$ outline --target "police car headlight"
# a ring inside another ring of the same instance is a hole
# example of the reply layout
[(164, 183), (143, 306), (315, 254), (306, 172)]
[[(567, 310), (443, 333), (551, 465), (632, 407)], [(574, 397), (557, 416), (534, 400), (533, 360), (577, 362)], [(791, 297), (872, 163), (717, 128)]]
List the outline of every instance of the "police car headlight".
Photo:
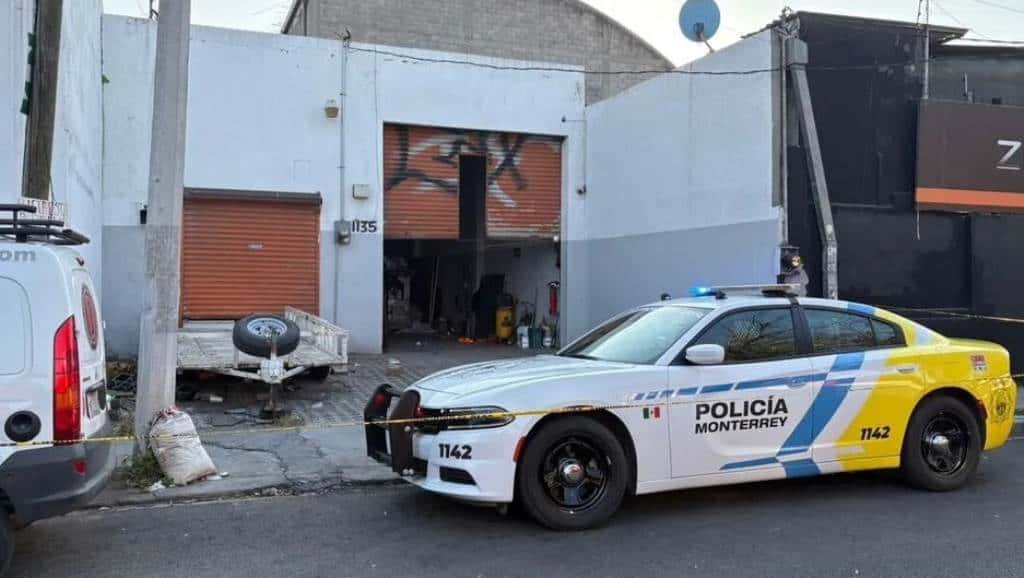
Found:
[(441, 410), (441, 416), (449, 418), (443, 421), (446, 429), (456, 430), (463, 429), (479, 429), (501, 427), (510, 423), (515, 419), (504, 408), (493, 406), (484, 406), (482, 407), (454, 408)]

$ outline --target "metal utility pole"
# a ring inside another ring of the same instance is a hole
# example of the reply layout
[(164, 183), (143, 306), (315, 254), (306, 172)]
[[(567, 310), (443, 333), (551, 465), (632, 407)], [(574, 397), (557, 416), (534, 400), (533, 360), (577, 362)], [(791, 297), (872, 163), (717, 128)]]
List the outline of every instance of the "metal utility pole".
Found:
[(838, 243), (833, 218), (825, 171), (815, 122), (806, 69), (808, 61), (807, 44), (797, 38), (789, 38), (786, 52), (799, 116), (800, 126), (810, 177), (811, 192), (818, 218), (819, 232), (823, 251), (822, 256), (822, 278), (823, 297), (830, 299), (838, 299)]
[(147, 436), (151, 422), (158, 412), (174, 403), (180, 287), (180, 254), (186, 124), (190, 15), (190, 2), (185, 0), (161, 3), (157, 37), (147, 222), (146, 228), (146, 284), (144, 290), (137, 377), (137, 399), (135, 420), (136, 450), (145, 450)]
[(929, 97), (930, 71), (930, 0), (925, 0), (925, 24), (924, 29), (925, 33), (924, 52), (923, 75), (922, 100), (927, 100)]
[(63, 0), (37, 0), (33, 40), (31, 74), (25, 111), (28, 115), (23, 174), (23, 196), (46, 200), (50, 193), (53, 136), (55, 120), (62, 23)]

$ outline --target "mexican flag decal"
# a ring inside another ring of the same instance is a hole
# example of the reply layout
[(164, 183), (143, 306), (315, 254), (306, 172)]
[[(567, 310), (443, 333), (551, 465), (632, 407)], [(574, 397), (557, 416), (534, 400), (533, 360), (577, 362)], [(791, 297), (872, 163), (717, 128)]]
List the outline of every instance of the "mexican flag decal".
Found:
[(643, 419), (660, 419), (661, 415), (660, 407), (657, 406), (653, 407), (647, 407), (643, 408)]

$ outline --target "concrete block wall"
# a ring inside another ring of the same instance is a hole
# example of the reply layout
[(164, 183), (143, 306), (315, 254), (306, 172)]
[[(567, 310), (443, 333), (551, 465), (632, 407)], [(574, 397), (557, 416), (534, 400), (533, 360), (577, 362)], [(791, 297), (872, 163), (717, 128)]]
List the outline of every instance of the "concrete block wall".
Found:
[[(578, 0), (427, 0), (416, 2), (400, 0), (297, 0), (298, 5), (292, 18), (285, 26), (288, 34), (303, 34), (303, 11), (308, 4), (308, 35), (339, 39), (349, 30), (353, 41), (536, 61), (577, 64), (594, 71), (647, 69), (666, 70), (673, 68), (671, 63), (655, 49), (612, 19)], [(653, 75), (589, 75), (586, 82), (586, 102), (591, 103), (604, 99)]]

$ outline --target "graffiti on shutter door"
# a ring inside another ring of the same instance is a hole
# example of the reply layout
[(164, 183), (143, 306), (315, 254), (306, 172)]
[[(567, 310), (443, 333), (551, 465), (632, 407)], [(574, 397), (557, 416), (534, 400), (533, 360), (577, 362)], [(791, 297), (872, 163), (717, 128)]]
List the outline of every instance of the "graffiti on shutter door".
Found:
[(559, 234), (562, 181), (562, 138), (527, 134), (460, 130), (387, 124), (384, 129), (384, 233), (386, 238), (457, 239), (459, 230), (459, 155), (482, 155), (487, 157), (487, 233), (489, 238), (549, 238)]

